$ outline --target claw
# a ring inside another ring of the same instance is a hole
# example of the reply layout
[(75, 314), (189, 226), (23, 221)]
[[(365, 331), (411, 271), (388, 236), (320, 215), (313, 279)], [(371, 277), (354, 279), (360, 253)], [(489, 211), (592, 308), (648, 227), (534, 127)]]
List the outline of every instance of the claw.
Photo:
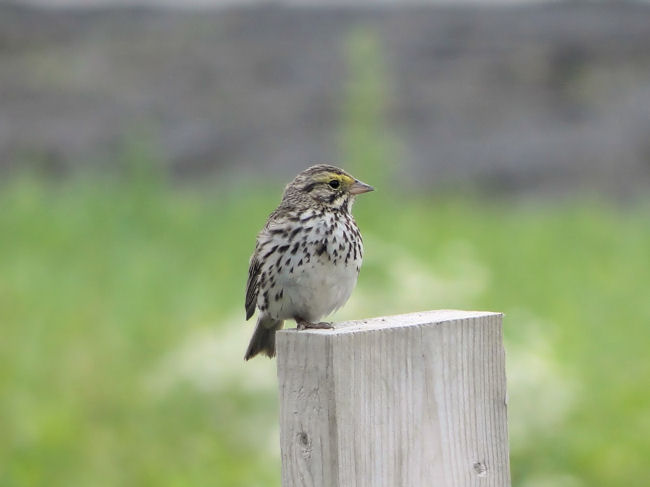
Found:
[(326, 322), (320, 322), (316, 323), (310, 322), (306, 320), (300, 319), (296, 319), (297, 327), (298, 330), (313, 329), (333, 329), (333, 324)]

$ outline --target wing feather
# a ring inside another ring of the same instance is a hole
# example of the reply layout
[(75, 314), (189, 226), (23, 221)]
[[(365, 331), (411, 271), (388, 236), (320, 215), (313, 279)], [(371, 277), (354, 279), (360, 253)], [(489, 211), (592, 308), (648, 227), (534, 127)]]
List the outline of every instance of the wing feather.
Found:
[(248, 278), (246, 288), (245, 306), (246, 314), (246, 321), (254, 314), (256, 306), (259, 289), (260, 263), (257, 257), (257, 252), (255, 252), (250, 260)]
[(272, 233), (269, 229), (277, 228), (282, 222), (278, 220), (278, 209), (276, 209), (269, 217), (264, 228), (260, 232), (257, 237), (256, 247), (254, 252), (250, 259), (248, 279), (246, 287), (245, 310), (246, 308), (246, 321), (254, 314), (257, 302), (259, 292), (261, 268), (262, 268), (262, 258), (261, 254), (266, 246), (271, 243)]

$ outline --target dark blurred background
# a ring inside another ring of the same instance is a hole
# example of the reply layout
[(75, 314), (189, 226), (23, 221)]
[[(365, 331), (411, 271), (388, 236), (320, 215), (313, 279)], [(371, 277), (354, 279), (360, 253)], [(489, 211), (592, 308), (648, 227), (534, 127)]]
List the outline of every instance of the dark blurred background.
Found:
[(505, 312), (512, 473), (515, 487), (581, 487), (649, 484), (650, 384), (650, 267), (650, 4), (643, 2), (392, 3), (372, 2), (196, 2), (182, 6), (159, 2), (45, 1), (0, 3), (0, 432), (0, 486), (218, 485), (250, 487), (280, 485), (275, 363), (260, 359), (244, 364), (242, 357), (253, 324), (243, 324), (243, 289), (255, 235), (278, 201), (284, 184), (312, 162), (335, 162), (378, 189), (360, 198), (354, 210), (365, 240), (366, 258), (356, 292), (335, 320), (439, 308), (487, 309)]
[[(385, 112), (384, 130), (402, 144), (392, 163), (404, 170), (407, 181), (435, 187), (453, 181), (472, 182), (499, 191), (571, 192), (584, 189), (620, 194), (646, 187), (650, 177), (650, 15), (647, 5), (613, 2), (575, 2), (529, 6), (490, 6), (489, 2), (482, 6), (390, 7), (307, 7), (264, 4), (214, 10), (171, 11), (153, 8), (37, 9), (4, 4), (0, 17), (0, 78), (2, 109), (0, 116), (0, 164), (3, 176), (35, 158), (43, 170), (59, 175), (90, 165), (111, 167), (127, 136), (143, 127), (158, 139), (160, 152), (175, 175), (194, 178), (237, 170), (268, 174), (288, 166), (294, 171), (315, 160), (336, 161), (342, 159), (339, 137), (347, 99), (352, 83), (373, 84)], [(367, 78), (350, 76), (350, 66), (366, 62)]]

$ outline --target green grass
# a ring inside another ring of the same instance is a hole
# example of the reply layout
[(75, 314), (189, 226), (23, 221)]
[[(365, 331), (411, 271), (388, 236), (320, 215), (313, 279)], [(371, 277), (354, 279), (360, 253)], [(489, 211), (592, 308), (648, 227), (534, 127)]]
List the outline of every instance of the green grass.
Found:
[[(139, 485), (162, 486), (280, 486), (274, 363), (263, 359), (245, 364), (241, 359), (252, 324), (243, 325), (243, 295), (248, 261), (255, 235), (278, 198), (281, 184), (205, 189), (169, 188), (161, 181), (149, 183), (147, 177), (134, 180), (89, 178), (49, 185), (32, 178), (19, 178), (0, 187), (0, 474), (1, 486)], [(413, 197), (403, 201), (382, 187), (378, 192), (360, 198), (354, 210), (365, 237), (367, 258), (355, 295), (341, 316), (354, 317), (447, 307), (504, 311), (509, 379), (512, 471), (515, 486), (611, 486), (644, 484), (649, 478), (645, 464), (650, 456), (649, 388), (650, 290), (650, 209), (646, 204), (618, 210), (586, 199), (558, 204), (520, 205), (449, 198)]]

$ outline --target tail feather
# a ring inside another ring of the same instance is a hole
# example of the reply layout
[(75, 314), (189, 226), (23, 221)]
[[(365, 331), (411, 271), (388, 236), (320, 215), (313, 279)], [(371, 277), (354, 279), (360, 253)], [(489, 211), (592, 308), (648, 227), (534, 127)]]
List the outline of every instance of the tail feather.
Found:
[(251, 339), (247, 350), (244, 359), (249, 360), (261, 352), (271, 358), (275, 356), (275, 332), (283, 327), (283, 320), (274, 320), (263, 315), (258, 318), (256, 328)]

